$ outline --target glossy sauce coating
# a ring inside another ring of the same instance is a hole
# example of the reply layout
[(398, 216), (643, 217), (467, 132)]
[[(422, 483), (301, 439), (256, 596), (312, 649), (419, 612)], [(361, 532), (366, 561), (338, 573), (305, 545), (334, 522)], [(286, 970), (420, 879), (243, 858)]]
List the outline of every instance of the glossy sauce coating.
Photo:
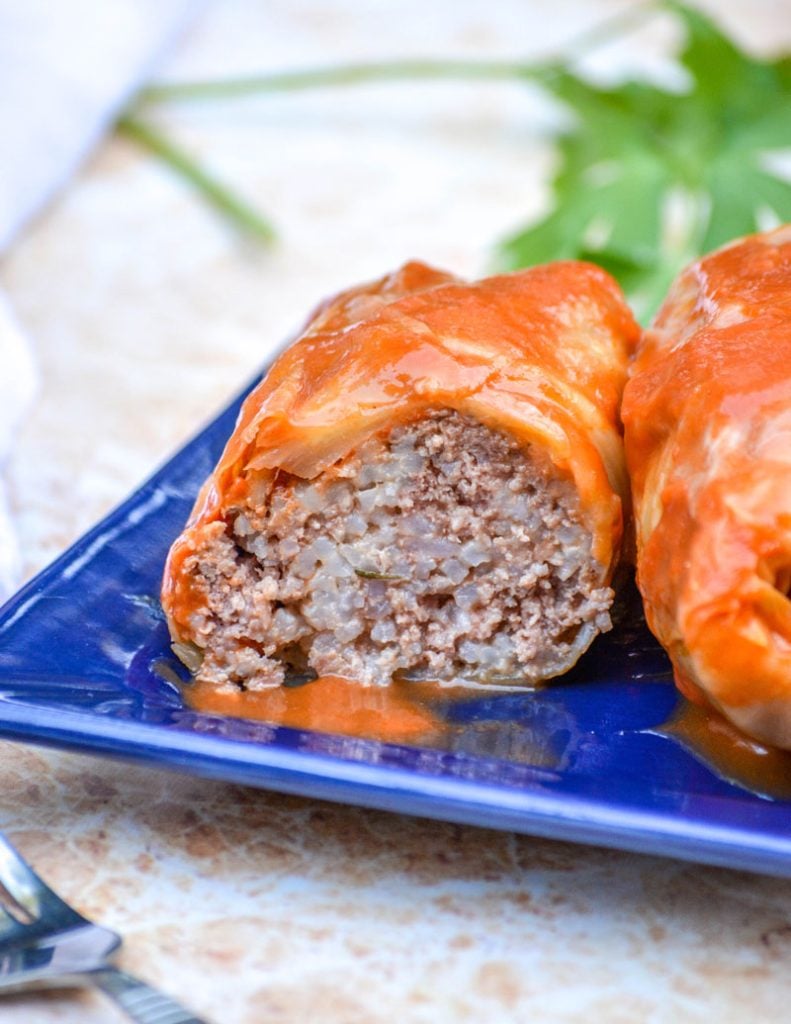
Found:
[(692, 700), (709, 700), (746, 732), (767, 743), (791, 749), (791, 463), (791, 228), (740, 241), (701, 260), (682, 273), (640, 348), (624, 398), (623, 414), (637, 528), (638, 578), (650, 626), (673, 660), (678, 685)]
[(186, 530), (171, 549), (161, 595), (174, 638), (190, 640), (190, 618), (199, 601), (183, 561), (200, 548), (212, 526), (250, 494), (263, 493), (280, 470), (311, 479), (373, 434), (391, 429), (435, 408), (452, 408), (527, 443), (542, 446), (559, 470), (573, 477), (593, 540), (593, 553), (609, 580), (619, 549), (627, 488), (618, 413), (628, 358), (640, 333), (613, 280), (600, 269), (584, 263), (560, 263), (468, 284), (414, 261), (379, 281), (343, 293), (320, 308), (301, 338), (282, 355), (245, 402), (237, 425), (218, 466), (202, 490)]

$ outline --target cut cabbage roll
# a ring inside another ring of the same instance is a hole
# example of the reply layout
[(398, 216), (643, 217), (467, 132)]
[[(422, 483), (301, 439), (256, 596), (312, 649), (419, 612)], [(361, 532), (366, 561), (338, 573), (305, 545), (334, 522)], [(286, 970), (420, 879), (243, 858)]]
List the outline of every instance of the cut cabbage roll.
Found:
[(254, 690), (281, 684), (291, 672), (346, 676), (366, 685), (386, 685), (395, 675), (454, 682), (533, 684), (566, 672), (610, 622), (611, 582), (622, 536), (626, 480), (618, 411), (627, 364), (639, 332), (612, 278), (585, 263), (560, 263), (470, 284), (414, 261), (381, 280), (343, 293), (320, 308), (299, 340), (283, 353), (245, 402), (235, 431), (168, 558), (162, 596), (173, 639), (201, 682), (223, 689)]

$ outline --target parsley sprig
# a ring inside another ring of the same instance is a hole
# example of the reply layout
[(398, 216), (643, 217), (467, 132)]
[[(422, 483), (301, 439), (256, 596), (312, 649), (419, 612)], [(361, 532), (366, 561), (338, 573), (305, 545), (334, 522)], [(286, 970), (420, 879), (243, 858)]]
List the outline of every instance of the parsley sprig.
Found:
[[(411, 79), (524, 80), (540, 87), (570, 110), (571, 124), (556, 131), (557, 161), (551, 188), (551, 208), (542, 219), (519, 228), (497, 246), (494, 260), (499, 269), (515, 269), (558, 258), (589, 258), (610, 270), (620, 281), (639, 313), (649, 316), (682, 264), (730, 239), (791, 218), (791, 182), (779, 176), (768, 159), (774, 151), (791, 149), (791, 56), (765, 61), (744, 53), (710, 18), (676, 0), (635, 7), (581, 39), (564, 58), (540, 62), (435, 60), (398, 61), (289, 72), (220, 81), (156, 85), (145, 90), (121, 124), (125, 131), (169, 162), (237, 225), (268, 241), (273, 233), (268, 221), (151, 128), (140, 112), (155, 104)], [(619, 37), (657, 10), (670, 11), (678, 20), (685, 38), (677, 60), (689, 83), (681, 94), (646, 81), (631, 80), (602, 88), (574, 71), (579, 54)]]
[(705, 16), (673, 0), (662, 6), (674, 12), (684, 27), (685, 41), (677, 60), (689, 79), (689, 89), (680, 95), (646, 82), (627, 81), (613, 88), (600, 88), (560, 66), (547, 70), (543, 86), (574, 113), (574, 123), (558, 137), (558, 164), (552, 183), (554, 206), (542, 220), (516, 232), (499, 246), (498, 261), (502, 267), (513, 269), (554, 258), (585, 258), (603, 265), (617, 277), (642, 315), (652, 312), (673, 276), (692, 258), (738, 236), (791, 219), (791, 184), (768, 169), (766, 154), (791, 147), (791, 58), (763, 62), (744, 53)]

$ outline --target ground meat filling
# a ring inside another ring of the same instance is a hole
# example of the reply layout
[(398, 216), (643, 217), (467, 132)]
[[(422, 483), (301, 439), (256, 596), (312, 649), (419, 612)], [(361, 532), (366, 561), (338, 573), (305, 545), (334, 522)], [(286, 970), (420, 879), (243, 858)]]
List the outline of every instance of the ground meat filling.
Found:
[(456, 412), (444, 410), (374, 438), (311, 483), (282, 473), (216, 528), (213, 538), (188, 566), (207, 603), (192, 619), (195, 642), (205, 651), (198, 677), (217, 686), (257, 689), (281, 683), (291, 670), (350, 676), (365, 684), (386, 684), (396, 672), (437, 679), (487, 682), (532, 681), (553, 676), (569, 669), (597, 632), (608, 629), (612, 590), (601, 585), (603, 570), (593, 559), (576, 492), (539, 451), (520, 447), (510, 438)]

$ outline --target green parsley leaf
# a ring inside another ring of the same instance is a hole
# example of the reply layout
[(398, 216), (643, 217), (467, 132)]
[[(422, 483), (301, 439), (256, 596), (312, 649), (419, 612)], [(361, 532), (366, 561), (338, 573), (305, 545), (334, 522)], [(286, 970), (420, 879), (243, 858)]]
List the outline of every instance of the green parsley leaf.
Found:
[(654, 311), (670, 281), (687, 261), (706, 251), (774, 221), (791, 221), (791, 184), (775, 175), (766, 164), (766, 152), (791, 148), (791, 57), (765, 62), (745, 54), (706, 16), (674, 0), (666, 0), (665, 6), (679, 18), (686, 36), (678, 60), (690, 80), (689, 90), (680, 95), (644, 82), (628, 81), (614, 88), (600, 88), (558, 65), (541, 76), (540, 83), (569, 109), (575, 120), (558, 138), (558, 166), (552, 184), (554, 207), (542, 220), (516, 233), (499, 245), (498, 262), (502, 269), (515, 269), (556, 258), (590, 259), (610, 269), (620, 281), (639, 314), (646, 318)]

